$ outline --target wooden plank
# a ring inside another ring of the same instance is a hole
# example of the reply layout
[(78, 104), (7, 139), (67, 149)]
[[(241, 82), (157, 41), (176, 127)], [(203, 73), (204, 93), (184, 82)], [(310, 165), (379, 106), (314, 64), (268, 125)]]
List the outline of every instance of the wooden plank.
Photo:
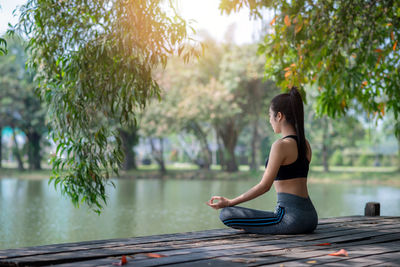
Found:
[[(243, 254), (236, 257), (234, 255), (233, 258), (234, 260), (235, 258), (240, 260), (249, 262), (254, 261), (258, 261), (256, 260), (253, 255), (253, 258), (245, 258), (249, 255), (243, 255)], [(335, 248), (331, 248), (329, 253), (327, 252), (323, 252), (322, 255), (326, 255), (335, 251)], [(197, 264), (202, 264), (206, 265), (208, 262), (208, 260), (203, 260)], [(271, 263), (271, 259), (269, 257), (268, 260), (267, 259), (266, 263)], [(269, 255), (276, 254), (274, 253), (268, 252)], [(319, 248), (314, 248), (314, 250), (318, 249), (321, 249), (321, 247), (317, 247)], [(301, 255), (305, 255), (304, 252), (301, 252)], [(183, 266), (186, 265), (191, 264), (189, 263), (185, 264), (183, 264)], [(292, 249), (291, 251), (296, 251), (296, 249)], [(257, 256), (261, 256), (259, 252)], [(227, 260), (227, 258), (224, 258), (224, 260)], [(265, 257), (265, 252), (263, 256)], [(326, 249), (324, 250), (328, 250), (330, 249)], [(280, 253), (282, 252), (278, 252), (278, 254)], [(316, 251), (312, 252), (314, 253)], [(302, 251), (301, 249), (300, 251)], [(262, 257), (261, 259), (263, 259)], [(259, 259), (257, 260), (259, 261)], [(231, 259), (232, 261), (232, 258)]]
[[(196, 236), (195, 240), (189, 238), (191, 233), (174, 234), (141, 238), (119, 239), (118, 242), (98, 242), (82, 246), (82, 243), (75, 243), (64, 246), (43, 246), (38, 248), (42, 249), (51, 247), (55, 250), (51, 252), (45, 250), (41, 255), (37, 254), (32, 254), (37, 256), (35, 261), (34, 256), (17, 258), (9, 258), (10, 261), (0, 261), (0, 263), (12, 262), (16, 263), (25, 264), (32, 260), (33, 264), (50, 264), (52, 259), (58, 259), (62, 262), (93, 259), (108, 257), (111, 255), (134, 254), (147, 252), (164, 251), (172, 257), (181, 257), (180, 262), (188, 262), (208, 260), (213, 263), (214, 258), (219, 257), (218, 260), (224, 260), (226, 250), (236, 250), (238, 255), (245, 254), (249, 257), (256, 257), (250, 253), (264, 253), (267, 245), (270, 250), (280, 252), (288, 247), (310, 246), (315, 241), (321, 243), (326, 239), (337, 242), (371, 242), (365, 239), (376, 239), (380, 237), (389, 238), (391, 234), (396, 233), (397, 226), (400, 221), (398, 216), (397, 218), (366, 219), (352, 216), (347, 218), (338, 219), (336, 223), (329, 219), (315, 234), (307, 235), (291, 235), (281, 236), (241, 234), (233, 230), (218, 236), (218, 233), (229, 229), (220, 230), (202, 231), (208, 233), (195, 232), (191, 237)], [(206, 258), (200, 258), (196, 255), (196, 257), (188, 258), (188, 254), (203, 254), (206, 252)], [(154, 259), (141, 258), (142, 264), (151, 264)], [(329, 227), (344, 223), (346, 226), (341, 227)], [(263, 245), (261, 251), (256, 250), (261, 243)], [(99, 259), (86, 262), (102, 261), (107, 259)], [(358, 226), (357, 230), (347, 225), (351, 223), (353, 227)], [(170, 241), (178, 237), (178, 241)], [(214, 264), (219, 264), (222, 262), (218, 261)], [(208, 255), (210, 251), (215, 252)], [(212, 236), (212, 234), (217, 234), (217, 236)], [(140, 244), (141, 240), (145, 244)], [(336, 228), (337, 231), (331, 231)], [(39, 253), (34, 250), (33, 253)], [(66, 253), (65, 250), (71, 250)], [(14, 257), (20, 257), (19, 254)]]
[[(78, 251), (75, 253), (70, 252), (47, 255), (43, 254), (32, 257), (25, 257), (16, 259), (12, 259), (12, 262), (17, 262), (21, 264), (31, 264), (38, 263), (42, 264), (55, 262), (57, 260), (64, 262), (67, 262), (73, 260), (80, 260), (95, 259), (110, 256), (116, 256), (126, 254), (130, 254), (150, 252), (161, 252), (165, 251), (168, 254), (173, 254), (192, 253), (196, 251), (192, 248), (176, 250), (179, 248), (185, 248), (185, 246), (175, 247), (171, 248), (166, 246), (159, 248), (155, 251), (154, 248), (146, 248), (135, 246), (136, 247), (122, 246), (124, 247), (111, 248), (103, 250)], [(346, 231), (347, 240), (351, 240), (355, 238), (358, 238), (361, 233), (363, 239), (366, 236), (374, 236), (382, 234), (382, 230), (378, 233), (374, 229), (370, 229), (370, 232), (367, 233), (363, 231), (356, 230)], [(204, 247), (204, 244), (198, 243), (196, 247), (201, 247), (202, 251), (205, 248), (210, 249), (223, 249), (238, 248), (250, 246), (254, 245), (251, 243), (244, 243), (244, 244), (235, 242), (235, 244), (231, 245), (212, 247), (208, 246)], [(275, 241), (273, 240), (262, 241), (263, 245), (273, 244), (278, 245), (283, 244), (287, 245), (288, 240)], [(343, 241), (343, 236), (340, 236), (340, 240)], [(296, 240), (296, 244), (299, 245), (298, 240)], [(358, 235), (353, 233), (360, 233)], [(9, 262), (11, 261), (3, 261), (4, 262)]]
[(221, 237), (226, 237), (234, 235), (241, 235), (243, 232), (231, 229), (217, 229), (213, 230), (209, 230), (194, 232), (150, 236), (130, 238), (95, 241), (81, 242), (70, 243), (50, 245), (4, 250), (0, 250), (0, 259), (10, 258), (24, 256), (30, 256), (44, 254), (51, 254), (61, 252), (67, 252), (92, 249), (100, 248), (119, 247), (125, 245), (138, 245), (165, 242), (172, 240), (185, 240), (189, 242), (199, 239), (209, 239), (207, 238), (215, 239)]
[[(74, 249), (97, 248), (103, 248), (122, 245), (121, 243), (129, 245), (153, 243), (166, 242), (172, 239), (175, 240), (186, 240), (206, 238), (214, 238), (217, 236), (227, 236), (240, 233), (238, 231), (230, 229), (216, 229), (214, 230), (209, 230), (194, 232), (171, 234), (160, 235), (140, 237), (128, 238), (120, 239), (100, 240), (79, 242), (58, 244), (16, 249), (0, 250), (0, 258), (3, 258), (22, 255), (32, 255), (46, 252), (59, 251), (65, 250), (66, 252), (76, 250)], [(319, 223), (320, 223), (319, 227), (324, 227), (324, 224), (330, 224), (340, 222), (346, 222), (350, 223), (364, 221), (366, 220), (363, 216), (349, 216), (347, 217), (320, 219)]]
[(370, 225), (379, 224), (392, 224), (400, 222), (400, 220), (389, 219), (371, 220), (364, 220), (366, 219), (362, 220), (353, 221), (345, 222), (332, 223), (324, 224), (318, 224), (317, 229), (326, 229), (328, 228), (333, 229), (345, 227), (353, 227), (359, 225), (365, 226)]
[[(52, 263), (60, 259), (65, 262), (73, 260), (80, 260), (95, 259), (110, 256), (115, 256), (127, 254), (129, 255), (138, 253), (155, 252), (159, 252), (168, 255), (173, 255), (185, 253), (193, 253), (197, 252), (196, 248), (200, 248), (201, 252), (205, 249), (216, 250), (249, 247), (253, 246), (252, 240), (247, 239), (246, 242), (231, 242), (231, 244), (222, 245), (217, 241), (213, 243), (208, 242), (205, 245), (204, 242), (190, 243), (188, 248), (188, 244), (171, 246), (153, 247), (148, 248), (141, 246), (129, 246), (115, 247), (106, 249), (84, 250), (73, 252), (67, 252), (48, 254), (44, 254), (27, 257), (15, 258), (7, 260), (3, 260), (2, 262), (17, 262), (21, 264), (32, 264), (36, 262), (41, 263)], [(328, 236), (330, 242), (342, 242), (357, 239), (380, 235), (382, 235), (384, 230), (380, 229), (379, 233), (375, 229), (371, 229), (367, 232), (360, 230), (349, 230), (339, 236), (332, 235), (331, 233), (328, 233), (324, 236)], [(259, 240), (258, 244), (268, 245), (272, 244), (277, 245), (287, 245), (290, 240)], [(294, 243), (298, 246), (300, 240), (296, 239)], [(327, 241), (319, 236), (318, 239), (322, 241), (320, 242)], [(315, 240), (315, 237), (311, 238), (307, 240)], [(392, 231), (390, 228), (385, 231)], [(398, 228), (394, 226), (386, 226), (390, 227)], [(297, 237), (293, 235), (290, 237)]]
[[(389, 252), (385, 253), (362, 257), (348, 258), (350, 259), (343, 259), (339, 261), (328, 263), (321, 262), (317, 261), (317, 266), (318, 264), (322, 264), (325, 266), (381, 266), (399, 266), (400, 264), (400, 252)], [(288, 266), (296, 266), (298, 265), (293, 265), (285, 264), (285, 267)]]
[[(190, 264), (200, 264), (209, 263), (213, 258), (218, 257), (224, 256), (226, 254), (226, 250), (229, 250), (229, 255), (241, 255), (238, 257), (243, 257), (243, 250), (234, 249), (230, 249), (226, 247), (221, 251), (213, 250), (211, 254), (205, 247), (204, 249), (207, 253), (207, 257), (211, 257), (210, 261), (204, 260), (204, 252), (199, 255), (201, 253), (194, 253), (193, 252), (188, 254), (178, 255), (175, 253), (165, 254), (170, 256), (166, 258), (158, 259), (143, 260), (135, 261), (135, 265), (140, 266), (151, 266), (165, 264), (174, 264), (181, 263), (190, 262)], [(265, 263), (271, 263), (271, 255), (276, 254), (280, 254), (284, 253), (285, 249), (280, 248), (280, 251), (276, 251), (272, 252), (270, 247), (260, 246), (262, 247), (250, 247), (249, 250), (245, 250), (247, 253), (250, 250), (254, 252), (257, 251), (265, 252), (267, 249), (269, 255), (268, 259)], [(326, 255), (332, 252), (332, 250), (328, 253), (329, 249), (321, 250), (319, 251), (310, 251), (306, 252), (302, 251), (298, 252), (301, 257), (309, 257), (322, 256)], [(277, 262), (287, 261), (287, 258), (282, 259), (282, 256), (276, 256), (272, 259)], [(222, 257), (220, 259), (225, 261), (227, 258)], [(249, 259), (250, 262), (255, 259)], [(66, 264), (61, 266), (67, 266)], [(201, 261), (197, 263), (196, 261)], [(182, 251), (179, 252), (182, 253)]]
[[(338, 250), (344, 247), (339, 244), (333, 244), (332, 246), (320, 247), (304, 247), (294, 248), (290, 250), (293, 251), (302, 251), (306, 250), (310, 251), (321, 250), (330, 251), (326, 255), (333, 252)], [(373, 239), (372, 239), (368, 242), (372, 243), (376, 242), (381, 244), (375, 244), (379, 247), (378, 248), (387, 246), (389, 244), (382, 244), (382, 243), (385, 239), (391, 241), (395, 241), (399, 242), (399, 239), (400, 235), (398, 232), (397, 236), (395, 235), (387, 235), (391, 237), (386, 237), (384, 238), (380, 237)], [(365, 240), (363, 241), (359, 241), (347, 244), (346, 244), (345, 248), (351, 248), (351, 247), (356, 250), (360, 248), (362, 244), (368, 244)], [(255, 253), (257, 254), (250, 254), (248, 255), (244, 254), (240, 257), (256, 258), (263, 255), (259, 253)], [(400, 245), (396, 245), (399, 243), (391, 243), (393, 244), (397, 244), (393, 246), (395, 247), (394, 248), (400, 247)], [(307, 261), (309, 261), (308, 258)]]
[[(314, 246), (314, 247), (309, 249), (316, 250), (321, 249), (326, 251), (323, 257), (327, 257), (330, 261), (323, 261), (319, 257), (303, 259), (296, 260), (292, 262), (285, 261), (284, 264), (285, 267), (290, 266), (309, 266), (313, 264), (319, 265), (343, 259), (339, 257), (326, 256), (326, 255), (335, 251), (339, 250), (339, 246), (331, 246), (323, 248)], [(265, 253), (258, 253), (254, 254), (244, 254), (236, 256), (226, 257), (220, 258), (228, 262), (230, 261), (239, 260), (245, 264), (256, 263), (261, 265), (265, 263), (270, 265), (271, 260), (266, 257)], [(398, 252), (394, 253), (392, 252), (400, 248), (400, 244), (398, 243), (394, 247), (394, 249), (389, 249), (386, 254), (372, 255), (367, 257), (371, 260), (379, 256), (379, 262), (385, 261), (390, 262), (397, 262), (394, 260), (400, 260), (400, 256)], [(359, 242), (351, 243), (353, 250), (363, 250), (369, 247), (360, 247)], [(197, 266), (206, 266), (210, 260), (202, 260), (197, 262), (192, 262)], [(175, 265), (178, 266), (188, 266), (193, 263), (191, 262), (187, 263)], [(301, 252), (303, 248), (302, 247), (297, 249), (293, 249), (290, 251), (297, 251)], [(400, 234), (392, 239), (399, 241)], [(378, 248), (381, 248), (381, 244), (377, 244)], [(350, 256), (354, 256), (350, 249)], [(376, 242), (381, 242), (382, 240), (377, 239)], [(275, 266), (278, 266), (283, 263), (280, 263)], [(348, 245), (346, 248), (349, 249)]]
[[(284, 266), (301, 266), (304, 264), (309, 264), (310, 261), (315, 261), (314, 265), (315, 264), (320, 265), (324, 265), (339, 262), (341, 262), (347, 265), (353, 265), (345, 262), (352, 259), (357, 259), (360, 263), (364, 261), (361, 258), (379, 259), (380, 255), (389, 254), (400, 251), (400, 243), (394, 243), (389, 247), (383, 247), (377, 244), (372, 246), (371, 245), (346, 247), (345, 249), (349, 252), (349, 257), (341, 257), (329, 256), (328, 254), (337, 251), (334, 249), (324, 249), (320, 251), (325, 253), (319, 255), (314, 251), (310, 251), (312, 257), (304, 259), (304, 255), (308, 255), (300, 251), (299, 249), (299, 253), (292, 254), (293, 259), (282, 259), (282, 261), (274, 262), (275, 263), (280, 263), (284, 262)], [(260, 264), (272, 263), (271, 259), (267, 257), (267, 260), (262, 261), (258, 261), (254, 266), (258, 266)], [(294, 252), (298, 250), (291, 250)], [(253, 266), (251, 263), (250, 266)]]
[[(25, 256), (49, 253), (59, 252), (63, 251), (67, 252), (97, 248), (117, 247), (123, 245), (143, 244), (152, 243), (168, 242), (170, 240), (188, 240), (189, 242), (193, 239), (214, 238), (217, 236), (229, 236), (233, 234), (241, 234), (238, 231), (230, 229), (218, 229), (214, 230), (210, 230), (195, 232), (162, 235), (142, 237), (123, 239), (103, 240), (63, 244), (42, 246), (36, 247), (17, 249), (6, 250), (0, 251), (0, 259), (21, 256), (25, 255)], [(359, 216), (351, 216), (347, 217), (322, 219), (318, 229), (325, 226), (324, 224), (333, 225), (332, 222), (340, 222), (357, 223), (365, 221), (365, 217)], [(371, 223), (371, 219), (366, 222)], [(337, 230), (342, 230), (342, 228), (338, 228)], [(388, 218), (392, 220), (392, 217)]]

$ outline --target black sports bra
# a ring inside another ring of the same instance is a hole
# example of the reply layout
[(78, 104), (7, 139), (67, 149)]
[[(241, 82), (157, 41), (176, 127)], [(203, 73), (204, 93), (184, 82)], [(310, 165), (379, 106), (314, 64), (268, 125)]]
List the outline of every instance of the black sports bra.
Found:
[[(276, 177), (275, 180), (285, 180), (303, 177), (307, 177), (308, 175), (309, 167), (309, 163), (308, 159), (301, 159), (298, 157), (295, 162), (285, 165), (281, 165), (279, 169)], [(289, 135), (282, 138), (283, 139), (288, 138), (292, 138), (296, 140), (296, 142), (298, 141), (297, 136), (293, 135)], [(266, 161), (265, 168), (267, 167), (268, 163), (268, 158)]]

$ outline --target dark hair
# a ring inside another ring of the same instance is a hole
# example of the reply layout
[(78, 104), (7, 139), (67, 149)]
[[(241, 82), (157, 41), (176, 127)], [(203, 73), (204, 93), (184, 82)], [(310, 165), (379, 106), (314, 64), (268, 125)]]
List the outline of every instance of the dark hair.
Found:
[(299, 158), (304, 159), (306, 158), (306, 153), (307, 149), (305, 136), (304, 129), (304, 114), (303, 101), (301, 96), (299, 92), (296, 87), (292, 87), (289, 93), (280, 94), (274, 97), (271, 102), (271, 109), (274, 113), (274, 118), (280, 111), (285, 117), (287, 122), (293, 126), (296, 132), (298, 140), (297, 144), (298, 148)]

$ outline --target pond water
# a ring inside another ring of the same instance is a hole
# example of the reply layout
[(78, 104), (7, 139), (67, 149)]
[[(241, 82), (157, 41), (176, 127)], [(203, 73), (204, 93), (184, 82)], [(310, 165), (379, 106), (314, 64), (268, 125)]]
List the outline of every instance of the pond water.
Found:
[[(201, 181), (191, 180), (122, 179), (114, 180), (116, 188), (108, 188), (109, 203), (100, 216), (85, 207), (76, 208), (51, 185), (48, 185), (48, 180), (35, 181), (3, 178), (0, 182), (0, 249), (90, 240), (106, 239), (191, 231), (220, 228), (225, 228), (218, 218), (218, 212), (209, 207), (204, 203), (213, 195), (222, 195), (228, 197), (234, 197), (244, 192), (256, 183), (256, 180), (227, 181), (223, 180), (205, 180)], [(348, 183), (344, 184), (309, 184), (309, 191), (320, 218), (351, 215), (363, 215), (365, 203), (371, 201), (381, 202), (381, 215), (400, 216), (400, 188), (374, 185), (356, 185)], [(274, 210), (276, 199), (275, 192), (271, 191), (260, 197), (242, 205), (251, 208), (270, 210)]]

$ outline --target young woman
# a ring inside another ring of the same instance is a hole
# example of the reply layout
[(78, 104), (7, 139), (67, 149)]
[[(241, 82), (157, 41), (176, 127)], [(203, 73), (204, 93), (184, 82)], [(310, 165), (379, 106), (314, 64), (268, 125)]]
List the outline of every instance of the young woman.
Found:
[[(220, 218), (225, 225), (251, 233), (268, 234), (298, 234), (311, 232), (316, 228), (318, 221), (317, 213), (309, 197), (307, 187), (307, 177), (312, 154), (310, 145), (305, 138), (304, 127), (304, 115), (303, 102), (300, 94), (294, 86), (290, 92), (278, 95), (272, 99), (269, 111), (270, 124), (275, 132), (284, 136), (273, 143), (263, 176), (260, 182), (245, 193), (233, 199), (229, 199), (221, 196), (213, 196), (206, 204), (215, 209), (221, 209)], [(251, 200), (269, 191), (274, 183), (278, 201), (275, 212), (262, 211), (236, 206), (241, 203)]]

